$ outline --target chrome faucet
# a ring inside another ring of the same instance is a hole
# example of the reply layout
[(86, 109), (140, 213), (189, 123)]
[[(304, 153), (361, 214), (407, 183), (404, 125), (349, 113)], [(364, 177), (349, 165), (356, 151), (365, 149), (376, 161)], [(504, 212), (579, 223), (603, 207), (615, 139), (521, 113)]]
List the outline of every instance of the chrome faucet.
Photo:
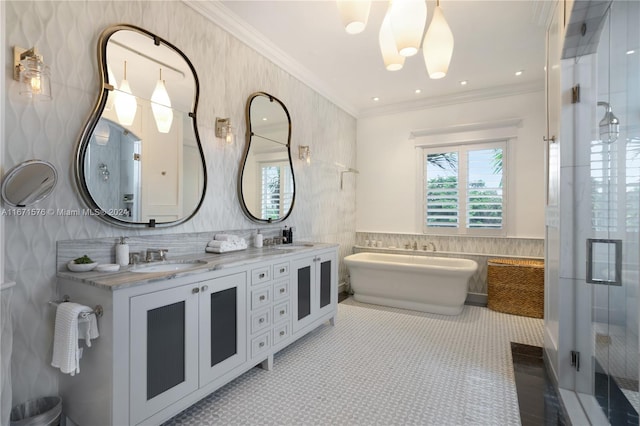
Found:
[(146, 252), (146, 262), (150, 262), (156, 259), (154, 255), (157, 254), (157, 260), (163, 261), (166, 260), (166, 253), (170, 250), (166, 249), (153, 249), (149, 248)]
[(418, 250), (418, 246), (417, 241), (414, 241), (413, 245), (412, 249), (413, 247), (413, 250)]
[(142, 252), (138, 251), (136, 252), (130, 252), (129, 255), (129, 264), (133, 264), (134, 265), (140, 262), (142, 257)]
[(427, 251), (430, 247), (431, 251), (435, 252), (436, 250), (436, 248), (435, 243), (431, 242), (427, 242), (429, 243), (425, 245), (423, 245), (423, 250), (426, 251)]

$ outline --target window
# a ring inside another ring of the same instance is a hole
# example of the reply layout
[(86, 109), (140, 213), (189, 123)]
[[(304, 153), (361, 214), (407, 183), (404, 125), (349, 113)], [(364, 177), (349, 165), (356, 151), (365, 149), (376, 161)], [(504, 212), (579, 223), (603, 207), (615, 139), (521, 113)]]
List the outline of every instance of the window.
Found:
[(293, 181), (288, 162), (271, 162), (269, 163), (259, 163), (260, 171), (260, 185), (261, 191), (260, 195), (261, 219), (278, 219), (282, 217), (289, 211), (293, 197)]
[(504, 235), (505, 197), (505, 182), (504, 163), (506, 142), (495, 142), (495, 143), (440, 147), (424, 149), (424, 232), (429, 233), (485, 234)]

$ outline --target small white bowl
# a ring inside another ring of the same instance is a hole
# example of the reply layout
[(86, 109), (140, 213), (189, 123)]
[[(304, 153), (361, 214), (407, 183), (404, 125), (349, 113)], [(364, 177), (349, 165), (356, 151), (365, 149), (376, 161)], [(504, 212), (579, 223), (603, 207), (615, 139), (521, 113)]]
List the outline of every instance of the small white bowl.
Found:
[(77, 272), (85, 272), (93, 270), (98, 264), (97, 262), (86, 264), (76, 264), (73, 260), (67, 263), (67, 267), (70, 271)]
[(96, 267), (96, 271), (103, 272), (117, 272), (121, 269), (119, 264), (100, 264)]

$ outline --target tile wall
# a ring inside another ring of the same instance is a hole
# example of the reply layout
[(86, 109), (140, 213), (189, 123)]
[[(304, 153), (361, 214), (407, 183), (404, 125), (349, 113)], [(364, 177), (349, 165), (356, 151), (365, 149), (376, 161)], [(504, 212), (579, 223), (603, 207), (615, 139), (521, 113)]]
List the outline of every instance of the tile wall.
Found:
[[(271, 227), (295, 226), (297, 240), (339, 243), (341, 256), (350, 253), (355, 242), (355, 181), (350, 181), (340, 190), (338, 164), (355, 165), (356, 120), (283, 70), (179, 1), (5, 1), (6, 13), (0, 31), (5, 31), (7, 61), (11, 46), (37, 47), (51, 67), (53, 101), (33, 104), (18, 96), (16, 84), (7, 73), (4, 85), (5, 119), (3, 168), (7, 170), (24, 160), (39, 159), (51, 162), (59, 171), (59, 181), (52, 196), (36, 206), (45, 209), (80, 209), (85, 207), (77, 193), (73, 178), (73, 161), (77, 142), (98, 94), (99, 85), (96, 55), (98, 36), (108, 26), (125, 23), (141, 26), (177, 46), (190, 58), (200, 78), (200, 96), (197, 118), (209, 179), (203, 207), (192, 220), (175, 228), (131, 231), (115, 228), (91, 216), (7, 216), (5, 223), (5, 281), (16, 281), (12, 300), (14, 332), (12, 367), (14, 405), (35, 397), (57, 394), (58, 374), (50, 365), (54, 318), (54, 312), (46, 303), (56, 297), (56, 241), (63, 240), (133, 236), (234, 230), (254, 230), (259, 227), (242, 215), (236, 191), (238, 169), (243, 151), (244, 111), (247, 98), (256, 91), (265, 91), (279, 98), (287, 106), (292, 118), (292, 152), (297, 152), (297, 145), (309, 145), (314, 161), (307, 167), (295, 158), (294, 169), (298, 192), (293, 213), (286, 222)], [(214, 135), (215, 117), (230, 117), (238, 136), (236, 145), (228, 146)], [(340, 271), (344, 277), (346, 269), (342, 265)]]

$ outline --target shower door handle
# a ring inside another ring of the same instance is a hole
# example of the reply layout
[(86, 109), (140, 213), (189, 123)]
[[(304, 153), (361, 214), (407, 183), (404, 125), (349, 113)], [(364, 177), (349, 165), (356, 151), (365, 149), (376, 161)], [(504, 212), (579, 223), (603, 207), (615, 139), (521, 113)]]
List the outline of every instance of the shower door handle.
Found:
[(545, 136), (543, 136), (543, 141), (548, 142), (554, 143), (556, 142), (556, 138), (555, 135), (554, 135), (549, 138), (548, 138)]
[[(622, 286), (622, 240), (618, 239), (587, 239), (587, 266), (586, 283), (619, 286)], [(610, 253), (608, 252), (612, 248), (615, 252), (614, 257), (615, 261), (614, 276), (612, 280), (609, 275)], [(604, 254), (606, 257), (606, 262), (594, 260), (594, 257), (599, 251), (602, 256), (602, 248), (607, 251)], [(607, 265), (602, 272), (593, 268), (598, 265)], [(601, 250), (597, 250), (600, 245)]]

